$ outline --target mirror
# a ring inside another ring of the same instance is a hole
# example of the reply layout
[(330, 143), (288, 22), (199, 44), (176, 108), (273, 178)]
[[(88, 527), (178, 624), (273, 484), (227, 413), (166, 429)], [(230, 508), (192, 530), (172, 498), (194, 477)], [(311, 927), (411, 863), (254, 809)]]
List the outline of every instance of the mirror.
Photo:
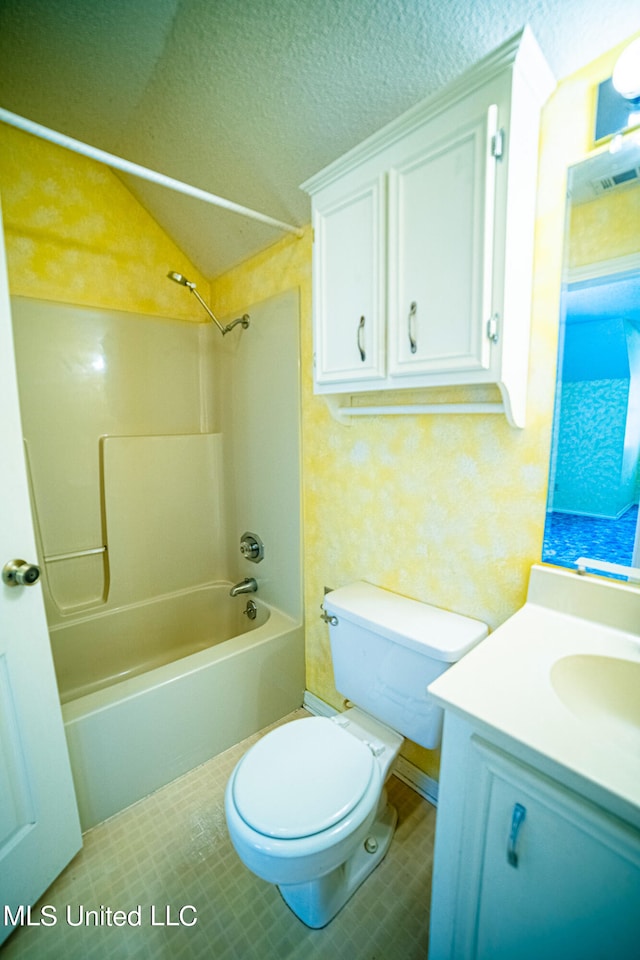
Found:
[[(625, 571), (608, 566), (640, 567), (640, 541), (638, 518), (640, 480), (640, 143), (628, 142), (620, 150), (603, 152), (570, 169), (569, 174), (558, 362), (548, 498), (542, 557), (545, 562), (625, 579)], [(594, 562), (576, 563), (582, 557)]]

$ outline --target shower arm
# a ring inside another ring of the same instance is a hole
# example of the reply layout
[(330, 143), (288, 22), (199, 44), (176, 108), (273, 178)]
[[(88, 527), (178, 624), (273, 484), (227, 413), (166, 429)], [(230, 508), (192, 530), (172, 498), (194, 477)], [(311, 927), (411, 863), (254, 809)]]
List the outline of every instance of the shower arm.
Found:
[(224, 336), (240, 323), (244, 329), (249, 328), (250, 320), (249, 314), (245, 314), (241, 317), (234, 320), (225, 326), (223, 326), (197, 290), (195, 282), (189, 281), (182, 274), (172, 271), (167, 274), (168, 278), (188, 288), (195, 296), (211, 319), (216, 325), (222, 334)]
[(249, 324), (249, 317), (246, 313), (240, 318), (234, 320), (228, 324), (223, 326), (196, 289), (195, 283), (188, 281), (187, 285), (203, 307), (211, 319), (217, 326), (223, 336), (232, 330), (236, 325), (241, 324), (244, 329), (248, 328)]

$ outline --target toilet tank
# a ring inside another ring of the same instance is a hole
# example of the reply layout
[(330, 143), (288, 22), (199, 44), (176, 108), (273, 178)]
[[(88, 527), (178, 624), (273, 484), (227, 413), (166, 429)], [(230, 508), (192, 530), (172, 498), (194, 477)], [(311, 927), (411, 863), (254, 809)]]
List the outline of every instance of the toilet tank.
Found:
[(411, 740), (432, 750), (440, 744), (443, 712), (431, 699), (427, 691), (428, 685), (486, 636), (489, 628), (482, 622), (408, 598), (360, 581), (327, 593), (323, 605), (328, 617), (332, 657), (337, 690), (357, 706)]

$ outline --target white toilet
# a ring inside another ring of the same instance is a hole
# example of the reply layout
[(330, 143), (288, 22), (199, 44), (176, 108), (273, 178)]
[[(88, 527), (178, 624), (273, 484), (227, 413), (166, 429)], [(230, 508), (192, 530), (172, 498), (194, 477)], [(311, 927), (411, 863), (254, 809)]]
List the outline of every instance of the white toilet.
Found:
[(324, 599), (337, 690), (357, 705), (331, 718), (314, 717), (293, 721), (266, 734), (239, 761), (228, 782), (225, 799), (227, 825), (233, 845), (244, 864), (258, 876), (277, 885), (286, 903), (308, 927), (325, 927), (385, 855), (395, 828), (397, 813), (387, 802), (384, 785), (405, 737), (431, 750), (440, 743), (442, 712), (428, 696), (426, 686), (488, 634), (484, 623), (396, 595), (361, 581), (328, 593)]

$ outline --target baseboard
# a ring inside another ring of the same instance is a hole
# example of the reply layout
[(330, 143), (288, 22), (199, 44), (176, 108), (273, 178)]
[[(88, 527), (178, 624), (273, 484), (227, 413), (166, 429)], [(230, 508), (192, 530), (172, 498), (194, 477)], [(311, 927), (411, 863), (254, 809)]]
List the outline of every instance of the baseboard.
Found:
[(316, 716), (330, 717), (336, 714), (338, 711), (321, 699), (307, 690), (304, 691), (303, 707)]
[(393, 771), (396, 776), (404, 782), (422, 797), (433, 805), (437, 807), (438, 799), (438, 781), (429, 776), (408, 760), (400, 756), (395, 763)]
[[(394, 774), (427, 801), (436, 806), (438, 797), (438, 782), (426, 774), (411, 762), (400, 756), (395, 763), (393, 770)], [(316, 716), (330, 717), (335, 715), (338, 711), (309, 691), (305, 690), (303, 705), (310, 713)]]

